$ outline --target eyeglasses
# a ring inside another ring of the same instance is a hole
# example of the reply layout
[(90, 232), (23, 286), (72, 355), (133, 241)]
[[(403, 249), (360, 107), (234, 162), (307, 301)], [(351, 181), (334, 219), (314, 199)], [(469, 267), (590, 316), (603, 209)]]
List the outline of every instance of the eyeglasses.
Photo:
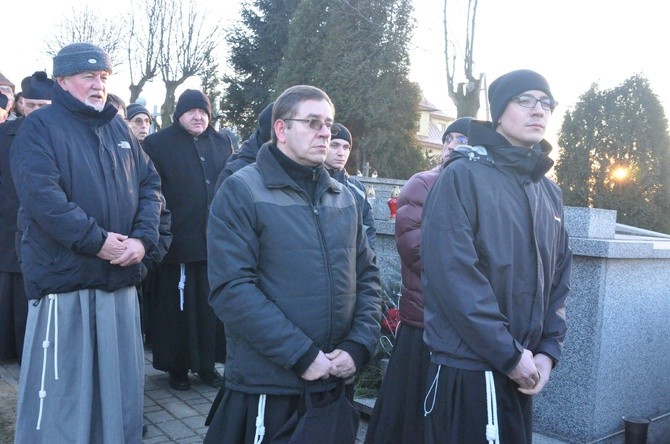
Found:
[(328, 128), (331, 135), (335, 135), (338, 133), (338, 129), (333, 127), (333, 122), (324, 122), (318, 119), (314, 118), (305, 119), (286, 118), (280, 120), (289, 121), (297, 121), (305, 123), (308, 123), (309, 127), (319, 132), (324, 125)]
[(558, 102), (553, 99), (547, 97), (539, 99), (531, 95), (524, 94), (517, 96), (513, 97), (512, 100), (516, 101), (520, 106), (527, 108), (535, 108), (538, 102), (540, 103), (542, 108), (547, 111), (553, 111), (558, 104)]
[(444, 140), (448, 144), (455, 140), (459, 145), (466, 145), (468, 142), (468, 137), (463, 135), (454, 137), (455, 136), (447, 135)]

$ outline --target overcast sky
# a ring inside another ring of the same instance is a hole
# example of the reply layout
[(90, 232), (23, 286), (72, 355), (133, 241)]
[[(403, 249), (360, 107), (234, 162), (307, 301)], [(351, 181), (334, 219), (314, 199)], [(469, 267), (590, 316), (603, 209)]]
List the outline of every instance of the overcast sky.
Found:
[[(599, 0), (479, 0), (474, 51), (475, 73), (484, 73), (488, 83), (508, 71), (521, 68), (535, 69), (546, 77), (559, 104), (547, 138), (553, 143), (553, 134), (559, 129), (564, 111), (575, 105), (580, 96), (596, 81), (603, 88), (612, 88), (638, 72), (647, 77), (654, 92), (659, 96), (667, 113), (670, 108), (670, 67), (665, 48), (670, 39), (670, 27), (667, 22), (667, 15), (661, 10), (663, 3), (652, 0), (638, 0), (631, 2)], [(39, 69), (51, 70), (51, 60), (43, 54), (44, 42), (52, 35), (60, 17), (71, 11), (72, 5), (84, 3), (80, 0), (60, 0), (41, 4), (38, 10), (23, 18), (24, 8), (17, 8), (17, 18), (5, 21), (5, 42), (0, 49), (0, 71), (18, 85), (23, 77)], [(443, 0), (415, 0), (417, 26), (411, 48), (412, 71), (411, 79), (419, 82), (427, 99), (451, 114), (455, 112), (447, 93), (444, 66), (442, 23)], [(222, 26), (228, 26), (237, 16), (236, 1), (213, 2), (202, 0), (213, 16), (220, 16)], [(123, 19), (115, 10), (119, 4), (127, 4), (130, 0), (119, 0), (107, 3), (85, 0), (100, 13)], [(127, 79), (120, 75), (110, 83), (110, 90), (128, 99)], [(157, 80), (156, 85), (146, 90), (151, 107), (162, 98), (161, 81)], [(449, 12), (457, 17), (465, 11), (467, 0), (449, 0)], [(464, 31), (452, 33), (457, 48), (465, 45)]]

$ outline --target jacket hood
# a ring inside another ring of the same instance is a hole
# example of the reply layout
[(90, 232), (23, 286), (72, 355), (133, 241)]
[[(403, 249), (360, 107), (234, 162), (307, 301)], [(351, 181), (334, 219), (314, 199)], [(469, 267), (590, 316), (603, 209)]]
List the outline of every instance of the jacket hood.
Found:
[(252, 134), (247, 140), (243, 142), (238, 153), (238, 158), (244, 159), (250, 163), (255, 162), (257, 156), (260, 149), (263, 144), (261, 140), (260, 130), (256, 129)]

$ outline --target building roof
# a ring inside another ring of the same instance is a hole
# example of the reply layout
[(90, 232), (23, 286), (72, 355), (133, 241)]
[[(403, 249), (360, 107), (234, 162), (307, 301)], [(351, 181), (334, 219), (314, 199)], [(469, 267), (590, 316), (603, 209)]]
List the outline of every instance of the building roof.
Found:
[(433, 104), (424, 97), (423, 96), (419, 104), (419, 111), (428, 111), (432, 115), (442, 117), (447, 119), (454, 120), (453, 118), (449, 116), (439, 109)]
[(0, 72), (0, 85), (7, 85), (11, 87), (13, 91), (15, 89), (15, 85), (6, 77)]

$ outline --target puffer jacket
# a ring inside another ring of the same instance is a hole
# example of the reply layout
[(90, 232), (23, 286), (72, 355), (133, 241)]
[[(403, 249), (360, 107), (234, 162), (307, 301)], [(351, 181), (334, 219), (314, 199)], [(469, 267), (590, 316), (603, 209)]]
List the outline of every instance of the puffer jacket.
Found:
[(554, 163), (546, 154), (552, 147), (544, 141), (534, 149), (513, 146), (502, 136), (481, 122), (471, 122), (469, 138), (472, 147), (457, 147), (431, 190), (424, 208), (421, 242), (421, 256), (424, 265), (423, 280), (425, 311), (425, 340), (431, 351), (431, 362), (469, 370), (496, 370), (506, 375), (516, 366), (524, 349), (547, 355), (555, 362), (559, 360), (566, 331), (565, 301), (569, 291), (571, 255), (564, 223), (561, 190), (545, 174)]
[(14, 181), (20, 200), (19, 227), (23, 232), (21, 243), (21, 265), (28, 297), (37, 298), (52, 293), (61, 293), (84, 289), (99, 289), (110, 292), (124, 287), (137, 285), (140, 280), (140, 263), (122, 268), (96, 256), (110, 231), (140, 239), (150, 254), (157, 245), (160, 206), (160, 180), (152, 164), (112, 105), (108, 103), (100, 113), (55, 85), (53, 90), (52, 105), (32, 112), (24, 121), (11, 148), (10, 157)]
[[(227, 346), (226, 381), (227, 388), (248, 393), (299, 394), (303, 384), (295, 366), (314, 346), (327, 353), (348, 343), (356, 344), (372, 356), (379, 338), (381, 310), (380, 278), (373, 250), (368, 246), (353, 196), (319, 166), (313, 171), (316, 188), (314, 205), (306, 192), (293, 181), (270, 150), (266, 143), (259, 152), (256, 163), (242, 169), (227, 179), (212, 203), (208, 226), (208, 268), (211, 290), (209, 303), (226, 327)], [(310, 385), (311, 391), (323, 391), (334, 387), (334, 381), (319, 380)]]
[(429, 191), (437, 179), (441, 170), (441, 166), (430, 170), (417, 173), (406, 182), (398, 196), (396, 222), (395, 221), (396, 246), (401, 259), (401, 275), (402, 281), (401, 296), (399, 303), (401, 321), (413, 327), (423, 328), (424, 305), (421, 279), (422, 263), (420, 255), (421, 218), (423, 207)]

